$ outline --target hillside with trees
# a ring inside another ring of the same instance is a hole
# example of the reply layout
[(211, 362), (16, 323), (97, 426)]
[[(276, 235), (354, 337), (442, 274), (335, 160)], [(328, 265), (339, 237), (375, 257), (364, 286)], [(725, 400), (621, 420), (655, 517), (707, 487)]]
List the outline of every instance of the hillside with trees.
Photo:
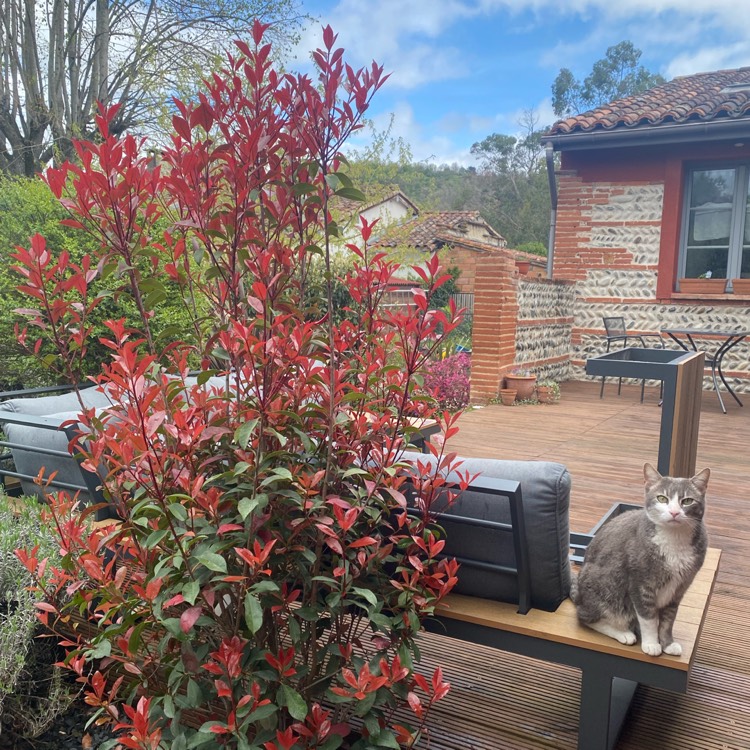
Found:
[[(390, 137), (390, 128), (383, 132), (371, 134), (371, 146), (350, 155), (350, 174), (371, 200), (397, 186), (423, 210), (479, 210), (484, 219), (506, 239), (509, 247), (545, 254), (548, 240), (550, 208), (547, 172), (541, 138), (552, 123), (542, 123), (533, 108), (522, 115), (516, 134), (493, 133), (471, 146), (471, 153), (477, 158), (478, 166), (442, 165), (413, 161), (409, 145), (401, 139)], [(605, 56), (595, 62), (590, 73), (578, 80), (570, 69), (562, 68), (551, 86), (554, 111), (558, 117), (577, 113), (609, 101), (643, 91), (666, 81), (661, 75), (650, 71), (639, 63), (643, 53), (626, 40), (607, 49)]]

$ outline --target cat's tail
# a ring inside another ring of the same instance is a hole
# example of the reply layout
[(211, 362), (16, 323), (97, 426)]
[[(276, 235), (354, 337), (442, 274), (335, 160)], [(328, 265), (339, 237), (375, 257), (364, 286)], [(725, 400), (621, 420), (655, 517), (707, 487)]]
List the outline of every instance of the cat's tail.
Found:
[(577, 605), (578, 593), (578, 574), (571, 571), (571, 580), (569, 596), (572, 601)]

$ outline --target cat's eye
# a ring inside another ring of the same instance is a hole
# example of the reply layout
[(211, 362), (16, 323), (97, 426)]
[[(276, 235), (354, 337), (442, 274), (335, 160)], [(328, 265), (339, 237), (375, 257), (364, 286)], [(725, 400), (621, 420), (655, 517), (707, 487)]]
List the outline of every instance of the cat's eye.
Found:
[(681, 499), (680, 503), (682, 507), (686, 507), (691, 506), (695, 502), (693, 498), (688, 497)]
[(663, 495), (657, 495), (656, 499), (658, 503), (664, 504), (668, 504), (669, 501), (667, 497)]

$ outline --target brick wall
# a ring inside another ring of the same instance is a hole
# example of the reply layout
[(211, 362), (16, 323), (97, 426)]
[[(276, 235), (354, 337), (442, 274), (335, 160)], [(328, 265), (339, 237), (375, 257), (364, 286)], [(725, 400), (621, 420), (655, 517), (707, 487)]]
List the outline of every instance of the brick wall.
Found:
[(442, 266), (446, 268), (456, 267), (460, 270), (460, 274), (457, 284), (460, 293), (473, 293), (478, 264), (486, 257), (486, 254), (473, 250), (457, 247), (445, 247), (440, 250), (440, 258)]

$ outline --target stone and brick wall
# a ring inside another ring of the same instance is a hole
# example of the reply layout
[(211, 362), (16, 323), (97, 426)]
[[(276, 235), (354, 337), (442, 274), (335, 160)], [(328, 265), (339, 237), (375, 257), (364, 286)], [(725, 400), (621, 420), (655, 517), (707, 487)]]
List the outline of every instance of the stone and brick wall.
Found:
[[(726, 295), (714, 301), (690, 299), (674, 291), (680, 213), (674, 208), (680, 206), (683, 176), (683, 156), (673, 151), (666, 153), (643, 153), (641, 162), (632, 154), (601, 153), (596, 160), (593, 155), (563, 154), (563, 168), (558, 175), (559, 200), (554, 262), (554, 278), (575, 282), (574, 318), (571, 334), (571, 379), (585, 379), (585, 360), (604, 351), (603, 316), (624, 316), (629, 332), (657, 332), (666, 327), (690, 327), (721, 330), (750, 329), (750, 301)], [(750, 343), (744, 342), (727, 355), (724, 366), (729, 380), (740, 391), (750, 391)], [(665, 337), (665, 345), (673, 347), (674, 343)], [(710, 387), (710, 379), (706, 377), (705, 388)]]
[(484, 259), (476, 278), (474, 288), (474, 311), (472, 341), (471, 399), (473, 403), (482, 403), (498, 397), (504, 375), (515, 366), (530, 369), (540, 378), (550, 378), (560, 381), (568, 380), (575, 284), (519, 276), (512, 255), (498, 255)]

